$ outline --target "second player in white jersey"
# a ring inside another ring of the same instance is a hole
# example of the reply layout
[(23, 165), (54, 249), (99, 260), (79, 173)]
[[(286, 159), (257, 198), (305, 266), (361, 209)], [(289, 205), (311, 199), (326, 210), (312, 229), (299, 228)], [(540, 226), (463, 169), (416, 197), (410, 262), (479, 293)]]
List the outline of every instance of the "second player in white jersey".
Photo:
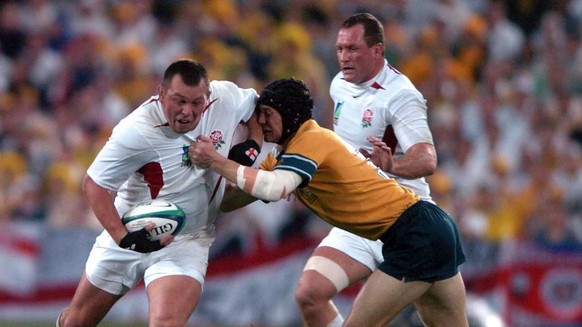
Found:
[[(432, 202), (429, 187), (423, 177), (433, 173), (436, 168), (436, 153), (427, 120), (427, 106), (424, 98), (408, 78), (389, 65), (385, 57), (383, 24), (370, 13), (358, 13), (347, 18), (340, 27), (336, 41), (336, 52), (340, 71), (331, 82), (330, 95), (334, 103), (333, 127), (335, 132), (351, 145), (370, 153), (372, 149), (371, 137), (383, 140), (391, 150), (391, 164), (386, 173), (402, 185), (411, 189), (424, 200)], [(307, 262), (296, 289), (296, 300), (306, 326), (342, 327), (343, 321), (342, 316), (331, 299), (346, 287), (366, 278), (382, 263), (382, 242), (365, 239), (338, 228), (333, 228), (317, 247)]]
[[(384, 67), (376, 77), (369, 81), (360, 84), (356, 84), (345, 81), (341, 72), (336, 75), (332, 81), (330, 88), (330, 95), (334, 103), (334, 131), (353, 146), (371, 151), (371, 143), (366, 139), (371, 136), (383, 139), (392, 150), (395, 159), (403, 155), (413, 144), (424, 143), (433, 144), (432, 135), (428, 127), (426, 102), (423, 96), (414, 86), (407, 77), (399, 72), (385, 61)], [(406, 179), (388, 172), (391, 177), (396, 179), (400, 184), (412, 189), (425, 200), (431, 201), (430, 190), (425, 178)]]

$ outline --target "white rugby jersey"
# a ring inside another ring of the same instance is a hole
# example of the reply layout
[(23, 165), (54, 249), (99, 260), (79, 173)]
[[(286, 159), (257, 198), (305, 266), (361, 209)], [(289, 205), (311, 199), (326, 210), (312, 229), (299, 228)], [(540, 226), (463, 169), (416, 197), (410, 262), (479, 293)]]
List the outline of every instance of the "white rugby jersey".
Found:
[(226, 81), (211, 81), (210, 86), (211, 93), (208, 104), (197, 127), (186, 134), (180, 134), (173, 132), (168, 124), (157, 96), (152, 97), (121, 121), (113, 130), (112, 134), (87, 171), (88, 175), (100, 186), (117, 192), (115, 204), (121, 216), (131, 206), (141, 201), (158, 198), (170, 201), (180, 206), (186, 214), (187, 222), (181, 234), (189, 233), (206, 229), (211, 234), (214, 229), (214, 223), (222, 200), (225, 183), (224, 179), (210, 169), (202, 169), (192, 164), (187, 154), (189, 145), (197, 136), (204, 135), (210, 137), (219, 153), (227, 157), (235, 130), (240, 121), (247, 121), (252, 115), (258, 95), (254, 89), (242, 89), (233, 83)]
[[(371, 136), (383, 139), (392, 150), (395, 158), (404, 154), (408, 148), (417, 143), (427, 143), (434, 144), (431, 132), (428, 125), (426, 100), (407, 77), (392, 67), (385, 60), (385, 66), (376, 77), (365, 83), (357, 84), (346, 82), (343, 78), (343, 73), (339, 72), (332, 81), (330, 88), (330, 95), (334, 103), (334, 114), (333, 121), (334, 129), (342, 138), (355, 147), (372, 151), (372, 147), (366, 137)], [(422, 199), (431, 201), (429, 185), (424, 178), (409, 180), (389, 174), (401, 184), (414, 190)]]

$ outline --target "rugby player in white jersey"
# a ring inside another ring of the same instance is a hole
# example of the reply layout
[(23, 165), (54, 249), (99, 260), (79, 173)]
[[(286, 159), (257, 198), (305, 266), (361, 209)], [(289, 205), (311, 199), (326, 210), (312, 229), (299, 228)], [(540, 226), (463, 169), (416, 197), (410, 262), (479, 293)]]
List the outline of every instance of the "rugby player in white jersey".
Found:
[[(57, 326), (96, 326), (121, 297), (144, 280), (149, 303), (148, 326), (184, 326), (197, 305), (201, 294), (208, 262), (209, 249), (214, 239), (214, 224), (223, 196), (225, 181), (216, 172), (193, 165), (188, 156), (188, 148), (192, 141), (201, 135), (209, 137), (220, 154), (227, 157), (235, 130), (241, 121), (248, 122), (251, 138), (241, 146), (258, 150), (262, 139), (262, 133), (253, 115), (258, 93), (252, 89), (243, 89), (228, 81), (209, 81), (206, 69), (200, 64), (190, 59), (180, 59), (170, 64), (164, 74), (162, 83), (158, 88), (158, 95), (152, 97), (132, 112), (114, 128), (111, 136), (89, 168), (83, 182), (83, 190), (89, 204), (105, 230), (98, 236), (87, 261), (84, 273), (71, 303), (57, 319)], [(186, 224), (178, 235), (158, 241), (147, 240), (145, 230), (129, 233), (120, 221), (120, 216), (131, 206), (148, 199), (163, 199), (179, 205), (187, 215)]]
[[(411, 189), (424, 200), (432, 202), (429, 187), (423, 176), (433, 175), (437, 165), (437, 157), (427, 119), (427, 107), (424, 98), (407, 77), (391, 66), (384, 57), (384, 34), (382, 24), (370, 13), (358, 13), (345, 20), (339, 30), (336, 42), (337, 59), (341, 70), (334, 78), (330, 87), (330, 95), (334, 102), (334, 131), (353, 146), (371, 152), (372, 148), (368, 138), (373, 137), (384, 140), (391, 149), (393, 154), (391, 167), (386, 172), (401, 184)], [(296, 289), (296, 300), (306, 326), (334, 327), (342, 325), (343, 319), (332, 301), (333, 297), (345, 288), (368, 277), (382, 261), (382, 242), (365, 239), (338, 228), (333, 228), (317, 247), (307, 262)]]

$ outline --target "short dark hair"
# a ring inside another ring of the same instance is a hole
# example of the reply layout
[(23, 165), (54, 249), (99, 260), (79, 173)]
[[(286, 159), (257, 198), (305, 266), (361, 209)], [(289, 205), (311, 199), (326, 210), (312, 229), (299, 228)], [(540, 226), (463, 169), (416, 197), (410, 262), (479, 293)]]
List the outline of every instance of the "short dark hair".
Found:
[(206, 69), (203, 65), (198, 62), (194, 60), (185, 58), (186, 59), (180, 59), (171, 63), (165, 71), (163, 77), (163, 87), (167, 89), (172, 79), (176, 75), (180, 75), (185, 84), (190, 86), (194, 86), (199, 84), (203, 79), (208, 86), (208, 74)]
[(383, 45), (384, 43), (384, 29), (382, 24), (376, 17), (369, 13), (358, 13), (349, 17), (345, 20), (341, 26), (343, 28), (350, 28), (358, 24), (362, 24), (364, 28), (364, 38), (366, 43), (369, 48), (379, 43)]

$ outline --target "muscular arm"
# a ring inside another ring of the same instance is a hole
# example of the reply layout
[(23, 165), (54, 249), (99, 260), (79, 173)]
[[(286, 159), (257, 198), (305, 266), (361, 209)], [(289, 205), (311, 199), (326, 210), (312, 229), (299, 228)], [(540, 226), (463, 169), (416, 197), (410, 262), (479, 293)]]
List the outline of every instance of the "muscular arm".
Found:
[(85, 175), (82, 185), (84, 194), (90, 206), (98, 219), (103, 226), (109, 233), (115, 241), (118, 245), (120, 241), (128, 232), (121, 222), (120, 218), (114, 205), (110, 191), (96, 184), (89, 175)]
[(401, 148), (405, 150), (403, 155), (394, 158), (391, 168), (388, 172), (404, 179), (414, 179), (432, 175), (435, 171), (437, 167), (437, 157), (428, 121), (426, 104), (418, 92), (409, 91), (404, 90), (394, 99), (390, 106), (393, 110), (389, 119), (384, 123), (392, 125), (394, 134)]
[(406, 151), (405, 155), (394, 159), (392, 166), (389, 172), (397, 176), (407, 179), (414, 179), (426, 176), (432, 175), (435, 171), (437, 167), (437, 154), (434, 145), (426, 143), (419, 143), (412, 146)]
[(202, 168), (209, 168), (215, 171), (246, 192), (257, 198), (268, 201), (276, 201), (281, 199), (298, 187), (302, 181), (301, 177), (296, 173), (283, 170), (266, 171), (258, 169), (243, 166), (220, 155), (216, 150), (208, 137), (200, 136), (197, 142), (194, 142), (189, 148), (189, 156), (193, 163)]
[(410, 147), (404, 156), (397, 158), (393, 158), (390, 148), (380, 139), (373, 137), (367, 138), (372, 144), (375, 150), (371, 153), (362, 149), (360, 150), (364, 156), (371, 159), (373, 163), (385, 171), (405, 179), (414, 179), (426, 176), (432, 175), (436, 169), (437, 163), (437, 158), (435, 149), (432, 144), (424, 143), (419, 143)]

